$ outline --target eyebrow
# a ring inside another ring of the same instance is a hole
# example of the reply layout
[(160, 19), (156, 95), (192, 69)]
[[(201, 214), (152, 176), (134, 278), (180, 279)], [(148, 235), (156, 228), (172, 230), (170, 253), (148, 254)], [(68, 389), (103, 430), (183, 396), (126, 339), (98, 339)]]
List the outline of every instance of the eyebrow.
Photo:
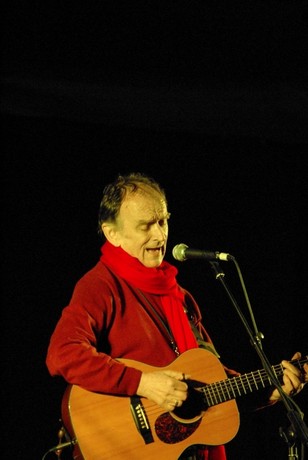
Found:
[(147, 220), (140, 220), (138, 221), (138, 225), (142, 225), (147, 224), (158, 221), (162, 220), (169, 219), (171, 215), (172, 214), (168, 212), (165, 216), (159, 219)]

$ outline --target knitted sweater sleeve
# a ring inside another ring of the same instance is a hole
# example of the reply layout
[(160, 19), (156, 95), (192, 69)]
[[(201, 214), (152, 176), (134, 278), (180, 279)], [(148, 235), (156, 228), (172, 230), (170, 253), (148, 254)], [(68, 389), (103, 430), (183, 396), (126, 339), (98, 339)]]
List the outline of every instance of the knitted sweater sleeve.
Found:
[[(85, 277), (78, 282), (74, 290), (72, 298), (68, 306), (63, 309), (62, 314), (51, 337), (47, 353), (46, 364), (49, 371), (52, 376), (58, 375), (63, 377), (67, 383), (79, 385), (88, 390), (112, 394), (135, 395), (141, 376), (141, 371), (125, 365), (105, 352), (99, 350), (99, 339), (102, 331), (107, 330), (111, 318), (113, 306), (113, 295), (108, 286), (100, 281), (97, 277)], [(119, 337), (124, 331), (118, 331)]]

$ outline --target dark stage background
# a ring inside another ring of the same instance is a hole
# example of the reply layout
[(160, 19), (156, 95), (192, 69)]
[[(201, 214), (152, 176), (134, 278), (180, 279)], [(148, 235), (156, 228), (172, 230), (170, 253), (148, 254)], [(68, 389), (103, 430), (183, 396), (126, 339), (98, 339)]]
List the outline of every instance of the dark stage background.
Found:
[[(258, 369), (260, 364), (241, 322), (221, 286), (215, 279), (207, 262), (199, 261), (175, 262), (170, 254), (174, 245), (182, 242), (192, 247), (228, 252), (234, 255), (240, 265), (259, 328), (265, 335), (263, 346), (273, 365), (298, 350), (307, 354), (306, 220), (307, 198), (307, 93), (305, 68), (307, 35), (305, 1), (270, 1), (266, 2), (159, 2), (102, 2), (84, 6), (26, 2), (11, 2), (5, 7), (1, 81), (3, 214), (2, 299), (2, 391), (3, 401), (2, 458), (40, 460), (45, 452), (56, 444), (64, 382), (50, 377), (44, 364), (49, 338), (78, 278), (96, 263), (101, 242), (96, 233), (96, 217), (103, 186), (117, 174), (137, 170), (153, 175), (166, 189), (172, 214), (167, 259), (179, 268), (179, 281), (193, 292), (201, 307), (205, 324), (217, 346), (223, 362), (244, 372)], [(288, 458), (287, 444), (279, 437), (279, 427), (289, 426), (284, 407), (280, 404), (268, 410), (242, 416), (238, 434), (227, 446), (229, 460), (247, 459), (270, 460)], [(247, 318), (248, 314), (234, 265), (225, 262), (226, 280)], [(296, 399), (303, 411), (308, 412), (306, 388)]]

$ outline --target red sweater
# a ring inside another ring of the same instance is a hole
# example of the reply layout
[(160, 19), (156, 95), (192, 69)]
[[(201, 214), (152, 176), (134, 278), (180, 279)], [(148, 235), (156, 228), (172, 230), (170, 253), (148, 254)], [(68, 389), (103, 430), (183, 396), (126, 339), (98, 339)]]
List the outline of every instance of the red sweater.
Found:
[[(168, 366), (176, 357), (165, 329), (153, 312), (151, 307), (140, 292), (115, 275), (100, 261), (77, 282), (69, 305), (65, 307), (50, 340), (46, 362), (51, 376), (60, 375), (70, 384), (79, 385), (90, 391), (131, 396), (136, 394), (141, 376), (141, 371), (118, 362), (115, 358), (128, 358), (154, 366)], [(206, 341), (211, 341), (200, 322), (201, 318), (199, 308), (190, 293), (183, 289), (185, 296), (185, 303), (193, 314), (195, 323)], [(146, 293), (146, 297), (159, 313), (162, 313), (159, 296)], [(204, 458), (221, 460), (225, 458), (222, 448), (211, 448), (214, 452), (208, 458), (206, 453)]]

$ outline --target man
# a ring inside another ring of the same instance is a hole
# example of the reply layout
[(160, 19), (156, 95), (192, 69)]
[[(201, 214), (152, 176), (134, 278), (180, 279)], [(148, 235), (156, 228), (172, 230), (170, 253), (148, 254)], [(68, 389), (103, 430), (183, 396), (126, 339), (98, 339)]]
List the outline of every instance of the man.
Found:
[[(201, 343), (203, 347), (215, 353), (211, 340), (201, 322), (200, 310), (191, 294), (176, 282), (177, 269), (164, 260), (167, 245), (169, 212), (165, 192), (156, 181), (142, 174), (133, 173), (126, 176), (118, 176), (115, 182), (105, 187), (99, 211), (99, 231), (105, 238), (99, 262), (77, 282), (70, 303), (64, 310), (51, 338), (46, 361), (51, 375), (60, 375), (69, 383), (94, 393), (128, 397), (139, 396), (151, 402), (168, 413), (181, 409), (188, 396), (188, 385), (190, 378), (186, 369), (158, 369), (166, 367), (187, 350), (197, 349)], [(298, 392), (307, 378), (307, 364), (303, 373), (289, 362), (284, 361), (283, 389), (287, 394)], [(226, 459), (224, 447), (216, 445), (187, 449), (180, 458), (220, 460)], [(144, 370), (122, 360), (129, 359), (152, 366)], [(268, 398), (273, 402), (280, 398), (276, 388)], [(239, 375), (234, 371), (224, 368), (227, 375)], [(120, 458), (130, 458), (127, 453)], [(298, 352), (293, 358), (301, 358)]]

